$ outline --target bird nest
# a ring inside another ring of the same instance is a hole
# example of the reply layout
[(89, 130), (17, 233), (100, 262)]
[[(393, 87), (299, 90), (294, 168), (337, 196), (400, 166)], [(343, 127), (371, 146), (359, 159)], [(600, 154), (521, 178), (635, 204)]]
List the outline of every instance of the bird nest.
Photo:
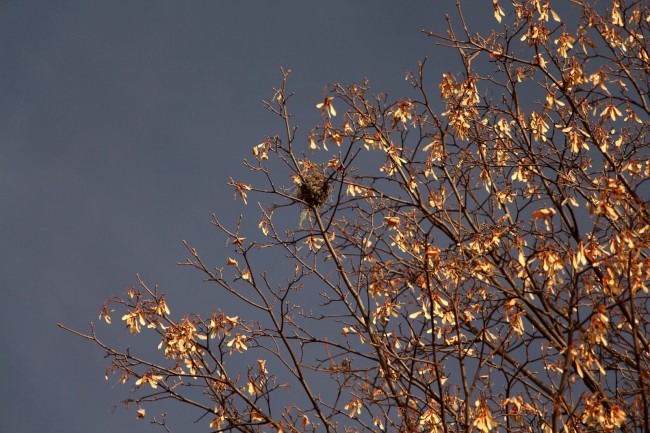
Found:
[(302, 181), (298, 186), (295, 194), (296, 198), (302, 201), (309, 207), (318, 207), (326, 203), (333, 189), (333, 188), (328, 178), (318, 167), (311, 167), (302, 176)]

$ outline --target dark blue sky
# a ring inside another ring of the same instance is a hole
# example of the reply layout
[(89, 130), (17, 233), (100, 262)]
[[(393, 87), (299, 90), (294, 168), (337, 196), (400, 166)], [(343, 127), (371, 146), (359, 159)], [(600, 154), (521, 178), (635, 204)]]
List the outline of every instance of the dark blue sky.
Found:
[[(111, 412), (112, 405), (129, 396), (127, 387), (104, 381), (106, 362), (97, 348), (56, 328), (57, 321), (82, 330), (96, 319), (103, 300), (134, 283), (136, 273), (167, 291), (178, 314), (191, 312), (198, 304), (219, 302), (214, 290), (201, 283), (201, 275), (174, 264), (187, 258), (181, 240), (185, 238), (216, 262), (227, 256), (209, 223), (212, 211), (228, 222), (246, 210), (225, 185), (229, 178), (246, 174), (240, 160), (250, 156), (251, 148), (281, 127), (260, 105), (280, 82), (280, 66), (293, 69), (289, 87), (296, 93), (292, 108), (304, 130), (310, 129), (319, 118), (315, 105), (322, 99), (324, 86), (331, 82), (350, 83), (368, 77), (375, 92), (387, 90), (394, 96), (409, 95), (404, 73), (416, 69), (418, 60), (429, 55), (431, 85), (437, 85), (441, 73), (454, 67), (453, 52), (439, 48), (419, 31), (424, 28), (443, 31), (443, 4), (453, 13), (452, 2), (330, 1), (326, 2), (124, 1), (6, 1), (0, 2), (0, 195), (2, 319), (0, 369), (3, 373), (0, 410), (0, 431), (10, 433), (30, 432), (67, 433), (84, 432), (159, 431), (156, 427), (135, 420), (135, 410)], [(206, 422), (190, 425), (194, 413), (169, 420), (176, 431), (205, 431)], [(489, 1), (482, 10), (472, 6), (470, 18), (481, 22), (492, 21)], [(117, 316), (114, 327), (121, 331), (122, 324)]]

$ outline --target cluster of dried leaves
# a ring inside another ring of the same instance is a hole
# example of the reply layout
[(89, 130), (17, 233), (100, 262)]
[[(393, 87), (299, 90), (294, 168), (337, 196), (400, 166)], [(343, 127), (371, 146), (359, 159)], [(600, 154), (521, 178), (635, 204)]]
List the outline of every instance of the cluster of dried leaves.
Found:
[[(141, 393), (127, 402), (139, 404), (138, 418), (146, 418), (144, 403), (170, 397), (199, 409), (211, 431), (272, 432), (568, 432), (650, 432), (650, 314), (648, 301), (650, 221), (648, 202), (650, 91), (650, 10), (647, 2), (614, 0), (605, 5), (573, 0), (577, 22), (564, 22), (548, 0), (513, 1), (508, 13), (494, 0), (494, 16), (502, 28), (484, 36), (471, 33), (458, 6), (459, 25), (449, 24), (447, 35), (429, 35), (457, 52), (465, 69), (443, 74), (438, 86), (425, 76), (425, 62), (410, 76), (415, 96), (390, 103), (386, 95), (370, 95), (368, 84), (332, 85), (320, 105), (324, 123), (313, 129), (303, 148), (288, 113), (286, 79), (266, 107), (284, 122), (285, 135), (271, 137), (253, 149), (254, 160), (245, 164), (262, 179), (259, 185), (230, 181), (238, 196), (258, 195), (262, 217), (257, 235), (242, 236), (240, 223), (232, 231), (215, 218), (213, 224), (231, 240), (234, 252), (223, 268), (207, 266), (193, 247), (186, 265), (196, 267), (213, 283), (252, 312), (248, 318), (219, 310), (172, 319), (163, 294), (141, 282), (123, 297), (109, 299), (100, 316), (108, 321), (116, 308), (133, 334), (158, 333), (167, 363), (152, 362), (106, 344), (94, 333), (80, 334), (103, 347), (111, 361), (109, 371)], [(284, 255), (285, 270), (266, 271), (262, 254)], [(297, 225), (299, 209), (307, 209), (309, 224)], [(437, 94), (446, 108), (436, 113)]]

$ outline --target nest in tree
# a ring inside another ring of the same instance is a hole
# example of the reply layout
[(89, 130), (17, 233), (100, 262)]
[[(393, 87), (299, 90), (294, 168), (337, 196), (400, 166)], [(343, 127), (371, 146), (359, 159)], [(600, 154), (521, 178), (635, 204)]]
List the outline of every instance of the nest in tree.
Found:
[(333, 189), (333, 188), (325, 174), (318, 167), (311, 167), (302, 177), (303, 181), (298, 186), (296, 193), (296, 198), (304, 202), (311, 207), (318, 207), (324, 204), (328, 199)]

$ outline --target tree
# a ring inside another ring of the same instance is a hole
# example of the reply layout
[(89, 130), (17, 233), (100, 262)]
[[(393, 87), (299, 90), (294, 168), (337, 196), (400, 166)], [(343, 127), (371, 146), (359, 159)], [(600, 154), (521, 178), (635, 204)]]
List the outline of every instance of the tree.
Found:
[[(109, 323), (115, 310), (133, 334), (157, 334), (164, 360), (141, 359), (131, 350), (104, 343), (92, 325), (89, 334), (64, 328), (102, 347), (111, 363), (107, 370), (138, 391), (136, 397), (125, 401), (139, 406), (138, 416), (145, 418), (145, 404), (168, 397), (196, 408), (211, 431), (272, 432), (362, 432), (367, 431), (446, 432), (650, 432), (650, 314), (648, 302), (650, 221), (647, 197), (650, 70), (650, 10), (647, 2), (614, 0), (606, 6), (582, 0), (572, 1), (579, 20), (565, 23), (545, 0), (513, 1), (508, 17), (497, 0), (492, 0), (498, 28), (486, 36), (472, 33), (459, 5), (445, 35), (429, 33), (440, 45), (456, 51), (463, 65), (461, 72), (443, 74), (437, 89), (426, 76), (426, 60), (409, 76), (414, 94), (392, 102), (385, 94), (372, 95), (368, 83), (329, 86), (319, 107), (324, 121), (299, 140), (289, 109), (288, 71), (266, 108), (282, 122), (282, 132), (253, 147), (253, 158), (244, 163), (260, 180), (252, 185), (231, 179), (230, 185), (245, 204), (252, 194), (259, 198), (259, 231), (247, 233), (244, 219), (230, 227), (214, 216), (213, 225), (231, 241), (232, 253), (226, 264), (212, 267), (188, 243), (189, 259), (182, 264), (196, 268), (224, 294), (246, 305), (250, 318), (219, 310), (172, 317), (163, 294), (140, 280), (124, 296), (108, 299), (99, 316)], [(286, 268), (272, 271), (260, 268), (260, 258), (272, 252)], [(438, 91), (445, 110), (436, 111)]]

